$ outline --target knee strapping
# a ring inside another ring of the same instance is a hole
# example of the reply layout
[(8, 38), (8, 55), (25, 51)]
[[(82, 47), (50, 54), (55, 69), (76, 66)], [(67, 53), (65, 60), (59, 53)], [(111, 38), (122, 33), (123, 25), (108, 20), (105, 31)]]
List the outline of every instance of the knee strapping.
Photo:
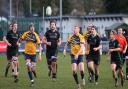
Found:
[(31, 66), (31, 62), (29, 61), (27, 61), (26, 64), (26, 66)]
[(32, 71), (35, 71), (36, 69), (36, 64), (34, 63), (35, 64), (31, 64)]

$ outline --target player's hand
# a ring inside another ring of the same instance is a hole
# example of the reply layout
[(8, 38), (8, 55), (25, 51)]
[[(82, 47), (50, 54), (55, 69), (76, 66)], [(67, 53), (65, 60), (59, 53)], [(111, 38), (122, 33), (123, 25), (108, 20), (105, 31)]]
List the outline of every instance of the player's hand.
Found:
[(93, 48), (94, 52), (95, 51), (99, 50), (97, 48)]
[(58, 46), (62, 45), (60, 44), (62, 43), (58, 42)]
[(17, 43), (18, 47), (20, 44), (18, 41)]
[(113, 49), (109, 49), (109, 52), (113, 52)]
[(65, 58), (66, 55), (66, 50), (63, 50), (63, 54)]
[(7, 45), (10, 46), (12, 45), (8, 42)]
[(78, 54), (75, 55), (75, 60), (79, 59), (78, 58)]
[(127, 53), (126, 52), (126, 50), (123, 50), (123, 54)]
[(47, 42), (47, 45), (51, 46), (51, 42)]
[(42, 61), (42, 55), (39, 55), (38, 58), (39, 62)]

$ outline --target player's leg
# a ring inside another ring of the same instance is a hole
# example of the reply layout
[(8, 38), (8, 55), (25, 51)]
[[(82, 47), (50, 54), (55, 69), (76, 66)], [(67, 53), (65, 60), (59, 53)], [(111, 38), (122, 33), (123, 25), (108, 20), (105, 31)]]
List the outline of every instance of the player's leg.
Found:
[(36, 69), (36, 55), (31, 55), (31, 70), (35, 78), (37, 78)]
[(12, 66), (14, 70), (13, 74), (14, 78), (14, 82), (18, 82), (18, 73), (19, 75), (18, 70), (19, 64), (18, 60), (18, 57), (14, 56), (12, 58)]
[(8, 52), (7, 54), (7, 58), (8, 64), (6, 65), (5, 76), (6, 77), (7, 77), (9, 69), (11, 65), (11, 59), (12, 59), (10, 55), (9, 54)]
[(53, 49), (51, 53), (52, 56), (51, 57), (52, 66), (51, 64), (52, 71), (52, 78), (55, 79), (57, 78), (57, 56), (58, 52), (57, 49)]
[(31, 63), (31, 55), (27, 54), (25, 54), (26, 65), (28, 73), (28, 74), (31, 84), (32, 87), (34, 83), (33, 75), (32, 77)]
[(121, 84), (123, 87), (124, 81), (124, 77), (123, 66), (122, 62), (119, 62), (118, 60), (116, 68), (118, 70), (118, 74), (121, 79)]
[(72, 70), (74, 79), (79, 89), (80, 85), (79, 80), (78, 81), (77, 69), (77, 64), (76, 63), (72, 63)]
[(115, 63), (111, 63), (111, 68), (114, 80), (115, 80), (115, 86), (118, 86), (118, 81), (116, 69), (116, 64)]
[(85, 80), (84, 75), (85, 77), (84, 72), (84, 67), (83, 56), (81, 54), (78, 58), (79, 62), (79, 68), (81, 76), (82, 81), (82, 85), (85, 85)]
[(126, 80), (128, 80), (128, 56), (126, 56)]
[(100, 59), (100, 55), (96, 55), (94, 59), (95, 72), (95, 82), (96, 86), (98, 83), (99, 75), (99, 71)]
[(51, 60), (51, 53), (47, 51), (46, 52), (46, 56), (48, 68), (49, 72), (48, 70), (48, 75), (50, 78), (52, 71), (51, 63), (52, 65)]
[(88, 79), (91, 83), (91, 73), (88, 66), (88, 58), (89, 60), (88, 55), (86, 55), (86, 62), (88, 71), (89, 77)]
[(89, 82), (93, 82), (94, 80), (94, 73), (95, 75), (94, 70), (94, 64), (93, 60), (90, 60), (89, 58), (88, 65), (88, 69), (90, 70), (91, 76), (91, 81)]
[(77, 63), (78, 65), (76, 58), (75, 60), (74, 55), (71, 55), (72, 70), (73, 76), (73, 77), (77, 85), (78, 89), (81, 89), (80, 84), (78, 79), (77, 70), (77, 65), (78, 67)]
[(36, 62), (31, 62), (32, 72), (35, 78), (37, 78), (36, 69)]
[(56, 79), (57, 75), (56, 77), (57, 73), (57, 58), (55, 57), (53, 58), (52, 59), (52, 68), (51, 66), (52, 70), (52, 78), (55, 79)]
[(95, 84), (97, 85), (98, 84), (99, 72), (99, 65), (95, 64)]

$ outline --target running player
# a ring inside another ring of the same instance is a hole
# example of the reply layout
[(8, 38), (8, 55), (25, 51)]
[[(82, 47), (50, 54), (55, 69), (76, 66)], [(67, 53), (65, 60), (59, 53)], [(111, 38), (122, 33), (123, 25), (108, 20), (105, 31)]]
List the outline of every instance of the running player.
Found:
[(38, 43), (39, 47), (39, 60), (41, 60), (41, 53), (42, 47), (41, 49), (40, 39), (36, 32), (35, 33), (35, 29), (34, 24), (31, 23), (29, 26), (29, 30), (26, 32), (22, 34), (24, 35), (22, 35), (20, 40), (18, 41), (26, 41), (25, 46), (25, 56), (26, 64), (28, 72), (28, 74), (31, 84), (31, 86), (34, 86), (34, 82), (33, 75), (33, 73), (36, 78), (36, 46)]
[(84, 52), (85, 46), (84, 48), (85, 41), (83, 36), (79, 33), (80, 29), (80, 27), (76, 26), (74, 27), (74, 31), (73, 35), (71, 35), (68, 39), (67, 44), (65, 45), (63, 53), (64, 53), (64, 56), (66, 56), (66, 51), (67, 45), (70, 45), (71, 47), (71, 58), (72, 68), (73, 76), (78, 87), (78, 89), (82, 89), (81, 88), (80, 84), (78, 80), (77, 70), (78, 66), (80, 71), (82, 82), (82, 84), (85, 85), (84, 72), (84, 64), (83, 60)]
[(90, 45), (90, 50), (88, 56), (88, 68), (91, 73), (91, 79), (93, 82), (94, 79), (94, 75), (95, 77), (95, 82), (96, 86), (98, 83), (99, 71), (100, 57), (100, 50), (102, 46), (101, 45), (101, 41), (99, 36), (96, 31), (96, 27), (94, 26), (92, 26), (91, 29), (91, 33), (87, 39), (87, 43)]
[(57, 58), (58, 46), (62, 45), (61, 44), (60, 33), (57, 31), (56, 22), (55, 20), (51, 20), (50, 23), (50, 30), (49, 30), (45, 33), (45, 37), (44, 38), (43, 43), (46, 44), (46, 55), (47, 61), (49, 72), (48, 74), (50, 78), (51, 74), (52, 74), (52, 79), (55, 80), (56, 80), (57, 76), (56, 77), (57, 71)]
[[(11, 65), (11, 59), (9, 57), (7, 57), (8, 63), (6, 67), (6, 70), (5, 70), (5, 77), (7, 77), (8, 74), (8, 71)], [(9, 34), (11, 31), (12, 30), (12, 24), (9, 24), (9, 30), (7, 34)], [(8, 41), (7, 41), (6, 36), (3, 37), (3, 40), (7, 43)], [(8, 47), (7, 47), (8, 48)], [(8, 49), (7, 49), (8, 50)]]
[(9, 62), (6, 68), (5, 76), (7, 76), (8, 70), (10, 66), (11, 65), (14, 78), (14, 82), (18, 82), (18, 69), (19, 65), (18, 58), (18, 47), (19, 43), (18, 42), (19, 38), (19, 34), (17, 32), (17, 24), (18, 23), (14, 22), (12, 24), (12, 30), (10, 30), (7, 34), (7, 35), (4, 40), (6, 41), (7, 45), (7, 58)]
[(122, 28), (118, 28), (118, 32), (116, 36), (116, 38), (118, 41), (120, 45), (121, 51), (121, 55), (122, 53), (121, 57), (122, 55), (123, 65), (125, 61), (124, 54), (126, 53), (127, 47), (127, 43), (126, 39), (123, 35), (123, 29)]
[[(128, 80), (128, 47), (125, 54), (126, 66), (126, 80)], [(127, 44), (128, 42), (128, 32), (125, 28), (124, 31), (124, 37), (126, 38)]]
[(113, 77), (115, 80), (115, 85), (117, 88), (118, 84), (118, 79), (117, 75), (119, 72), (119, 74), (121, 78), (121, 84), (123, 87), (123, 81), (122, 83), (123, 79), (122, 70), (123, 61), (121, 57), (120, 50), (121, 50), (119, 42), (116, 40), (116, 32), (115, 31), (111, 31), (110, 34), (109, 50), (109, 53), (111, 57), (110, 56), (111, 62), (111, 67), (113, 75)]

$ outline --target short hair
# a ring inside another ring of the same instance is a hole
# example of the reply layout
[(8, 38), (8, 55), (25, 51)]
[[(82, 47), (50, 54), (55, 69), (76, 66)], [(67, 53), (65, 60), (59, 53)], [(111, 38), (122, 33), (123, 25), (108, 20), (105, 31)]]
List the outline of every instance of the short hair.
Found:
[(30, 23), (28, 29), (30, 30), (31, 27), (34, 27), (34, 23)]
[(114, 30), (110, 31), (115, 35), (118, 33)]
[(56, 26), (56, 21), (57, 20), (53, 19), (51, 21), (50, 19), (50, 24), (53, 23), (55, 23)]
[(94, 25), (92, 25), (91, 28), (95, 28), (96, 30), (96, 26)]
[(17, 21), (13, 21), (10, 25), (12, 25), (13, 28), (14, 24), (17, 24)]

